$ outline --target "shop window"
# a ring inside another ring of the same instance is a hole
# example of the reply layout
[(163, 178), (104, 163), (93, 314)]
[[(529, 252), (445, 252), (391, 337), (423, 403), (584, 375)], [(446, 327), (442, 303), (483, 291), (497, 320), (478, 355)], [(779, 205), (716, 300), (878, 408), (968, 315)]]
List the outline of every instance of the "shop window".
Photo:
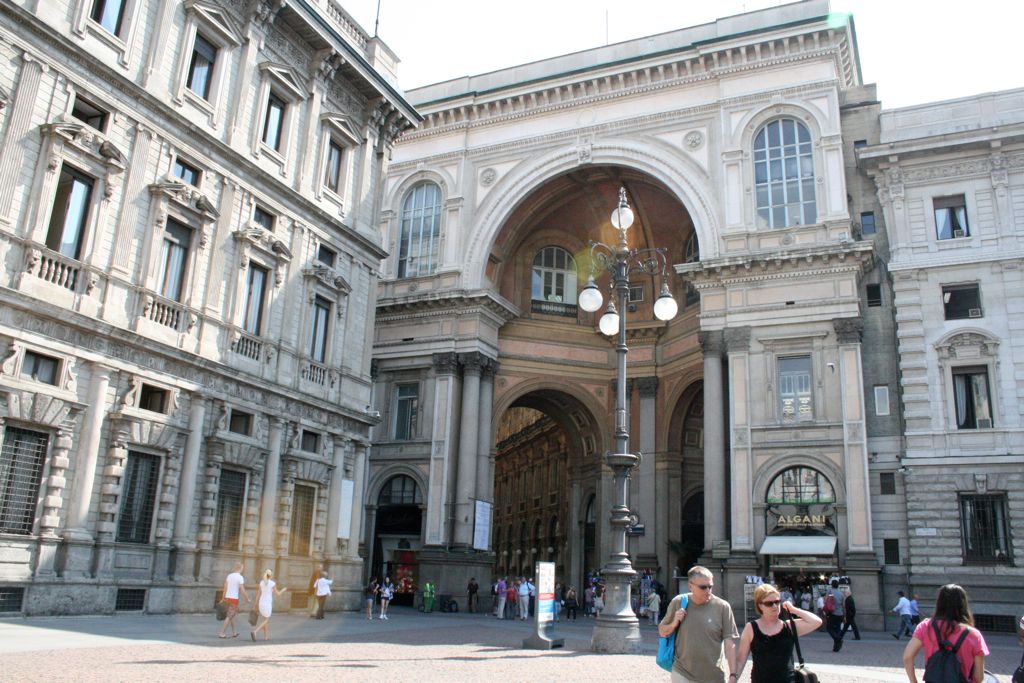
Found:
[(966, 208), (965, 195), (933, 198), (933, 206), (937, 239), (944, 240), (969, 237), (970, 233)]
[(974, 318), (981, 318), (983, 314), (980, 299), (980, 289), (978, 283), (942, 286), (942, 296), (945, 318), (947, 320)]
[(217, 511), (213, 544), (216, 549), (238, 550), (240, 546), (245, 498), (247, 476), (244, 472), (222, 469), (218, 488)]
[(960, 495), (961, 524), (964, 558), (966, 562), (989, 563), (1009, 563), (1012, 558), (1010, 542), (1007, 503), (1005, 495)]
[(146, 544), (150, 542), (151, 533), (157, 496), (160, 462), (158, 456), (129, 451), (124, 472), (117, 537), (118, 542)]

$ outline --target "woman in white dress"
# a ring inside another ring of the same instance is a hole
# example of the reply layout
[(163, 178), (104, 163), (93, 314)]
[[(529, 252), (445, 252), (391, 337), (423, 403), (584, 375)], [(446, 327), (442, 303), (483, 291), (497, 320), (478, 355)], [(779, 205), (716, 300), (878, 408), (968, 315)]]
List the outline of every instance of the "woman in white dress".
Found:
[(272, 578), (273, 574), (271, 570), (267, 569), (259, 585), (258, 608), (261, 620), (251, 632), (251, 640), (256, 641), (256, 633), (262, 630), (264, 634), (264, 640), (269, 640), (269, 622), (272, 614), (273, 602), (274, 597), (282, 594), (288, 590), (287, 588), (278, 589), (275, 582)]

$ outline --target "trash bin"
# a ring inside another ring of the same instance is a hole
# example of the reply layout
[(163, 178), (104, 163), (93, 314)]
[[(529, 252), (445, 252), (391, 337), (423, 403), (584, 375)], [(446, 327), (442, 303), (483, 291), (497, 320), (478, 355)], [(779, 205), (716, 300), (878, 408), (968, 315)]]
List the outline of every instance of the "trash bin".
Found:
[(432, 612), (435, 605), (435, 590), (434, 585), (430, 582), (424, 583), (423, 594), (423, 611), (426, 613)]

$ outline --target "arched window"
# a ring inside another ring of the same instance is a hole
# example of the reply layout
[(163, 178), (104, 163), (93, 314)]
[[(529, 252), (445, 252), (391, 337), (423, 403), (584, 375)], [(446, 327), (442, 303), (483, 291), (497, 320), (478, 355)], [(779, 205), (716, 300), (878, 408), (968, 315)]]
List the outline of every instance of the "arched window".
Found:
[(815, 178), (812, 145), (809, 130), (800, 122), (790, 117), (772, 121), (762, 127), (755, 137), (753, 146), (758, 225), (763, 227), (779, 228), (816, 223)]
[[(563, 248), (555, 246), (547, 246), (537, 253), (533, 262), (531, 300), (559, 304), (564, 303), (573, 305), (573, 315), (575, 315), (575, 303), (577, 292), (577, 279), (576, 266), (573, 256)], [(554, 313), (555, 311), (544, 310), (541, 312)]]
[(413, 187), (406, 196), (403, 205), (401, 217), (401, 236), (399, 250), (398, 277), (415, 277), (432, 274), (436, 266), (438, 258), (441, 211), (441, 192), (439, 186), (431, 182), (423, 182)]
[(766, 503), (771, 504), (794, 504), (835, 503), (834, 489), (826, 477), (816, 470), (808, 467), (796, 466), (783, 471), (774, 478), (768, 488)]
[(384, 486), (379, 494), (378, 505), (399, 505), (418, 504), (422, 503), (420, 491), (416, 483), (411, 477), (404, 475), (399, 475), (390, 479)]
[(694, 231), (687, 240), (684, 251), (684, 262), (687, 263), (697, 262), (700, 260), (699, 253), (699, 245), (696, 234)]

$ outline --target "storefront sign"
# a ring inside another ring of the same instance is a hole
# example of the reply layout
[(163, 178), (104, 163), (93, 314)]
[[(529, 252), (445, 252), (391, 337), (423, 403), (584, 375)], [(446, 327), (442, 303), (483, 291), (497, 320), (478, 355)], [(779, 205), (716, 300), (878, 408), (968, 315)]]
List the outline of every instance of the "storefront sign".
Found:
[(829, 503), (817, 503), (813, 504), (781, 504), (769, 505), (766, 510), (767, 531), (769, 535), (801, 533), (823, 533), (835, 535), (835, 510), (833, 505)]

